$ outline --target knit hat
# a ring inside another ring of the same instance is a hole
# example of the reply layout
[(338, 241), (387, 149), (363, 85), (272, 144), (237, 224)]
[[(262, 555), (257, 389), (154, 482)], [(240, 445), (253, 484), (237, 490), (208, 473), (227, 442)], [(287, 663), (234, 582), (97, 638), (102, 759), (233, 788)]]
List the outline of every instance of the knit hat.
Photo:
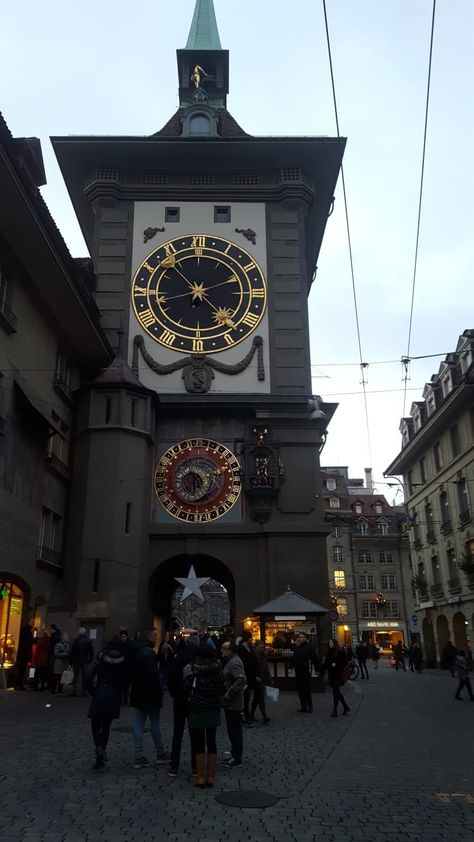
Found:
[(79, 635), (85, 635), (87, 631), (85, 627), (80, 627), (79, 630)]

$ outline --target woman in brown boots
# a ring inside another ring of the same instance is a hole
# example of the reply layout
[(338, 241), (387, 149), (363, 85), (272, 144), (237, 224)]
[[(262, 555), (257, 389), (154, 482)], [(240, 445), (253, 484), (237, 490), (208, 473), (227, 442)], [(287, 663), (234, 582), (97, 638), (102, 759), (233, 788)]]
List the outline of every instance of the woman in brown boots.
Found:
[(201, 644), (198, 649), (193, 663), (186, 666), (183, 672), (184, 683), (187, 688), (189, 703), (188, 721), (192, 750), (196, 758), (196, 773), (194, 785), (201, 788), (213, 786), (217, 759), (216, 732), (220, 722), (220, 711), (224, 689), (221, 664), (216, 650), (206, 644)]

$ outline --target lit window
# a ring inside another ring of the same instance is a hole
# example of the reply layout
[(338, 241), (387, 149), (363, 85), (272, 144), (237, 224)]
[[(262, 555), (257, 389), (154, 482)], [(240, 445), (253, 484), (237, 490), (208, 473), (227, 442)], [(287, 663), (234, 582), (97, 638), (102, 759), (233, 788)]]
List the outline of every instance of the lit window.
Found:
[(346, 585), (345, 574), (344, 570), (338, 570), (334, 571), (334, 583), (336, 588), (345, 588)]
[(339, 498), (335, 497), (331, 497), (329, 503), (331, 509), (339, 509), (340, 507), (340, 502)]
[(348, 606), (346, 598), (338, 597), (336, 607), (336, 609), (340, 617), (346, 617), (348, 613)]

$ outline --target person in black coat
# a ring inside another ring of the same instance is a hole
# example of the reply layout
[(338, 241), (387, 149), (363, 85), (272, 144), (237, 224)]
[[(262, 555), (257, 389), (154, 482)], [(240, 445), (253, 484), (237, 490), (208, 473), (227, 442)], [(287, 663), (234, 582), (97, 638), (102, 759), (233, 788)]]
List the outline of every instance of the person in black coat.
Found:
[[(188, 714), (188, 696), (183, 681), (183, 669), (192, 662), (198, 650), (198, 646), (181, 638), (177, 644), (173, 660), (168, 666), (168, 689), (173, 702), (173, 731), (169, 777), (176, 777), (179, 769), (182, 741)], [(195, 753), (191, 752), (192, 775), (196, 773)]]
[(295, 670), (295, 679), (300, 702), (300, 708), (298, 712), (307, 713), (312, 713), (313, 708), (311, 692), (311, 669), (313, 665), (316, 671), (320, 668), (318, 662), (315, 652), (309, 645), (306, 634), (301, 632), (296, 637), (297, 644), (289, 664), (289, 668)]
[(90, 667), (86, 680), (86, 686), (89, 693), (93, 698), (89, 709), (88, 716), (91, 720), (92, 732), (96, 754), (96, 759), (92, 768), (95, 772), (104, 769), (105, 753), (109, 737), (112, 720), (119, 718), (121, 697), (127, 682), (127, 670), (124, 656), (112, 641), (98, 656)]
[(340, 701), (343, 706), (343, 714), (347, 715), (350, 709), (343, 696), (340, 689), (346, 680), (347, 660), (347, 656), (343, 649), (340, 649), (337, 640), (330, 640), (328, 644), (328, 650), (322, 669), (321, 676), (327, 673), (330, 684), (333, 690), (333, 710), (331, 714), (332, 717), (337, 717), (337, 709)]
[(33, 643), (34, 639), (33, 634), (33, 625), (34, 621), (32, 617), (24, 625), (20, 632), (17, 654), (17, 663), (16, 684), (15, 689), (20, 690), (24, 690), (24, 684), (27, 668), (32, 659)]
[(356, 656), (359, 666), (361, 674), (361, 679), (369, 679), (368, 669), (367, 667), (368, 649), (367, 642), (362, 640), (358, 644), (356, 648)]
[(132, 657), (131, 668), (131, 704), (135, 709), (133, 732), (135, 757), (135, 768), (141, 768), (152, 765), (152, 761), (148, 760), (143, 752), (143, 736), (146, 721), (149, 717), (152, 738), (156, 749), (156, 764), (169, 763), (169, 757), (163, 746), (160, 727), (160, 712), (163, 700), (163, 692), (160, 678), (158, 658), (154, 650), (158, 634), (155, 628), (151, 628), (135, 644)]
[(244, 692), (244, 720), (243, 724), (249, 727), (253, 727), (252, 717), (250, 711), (250, 702), (257, 683), (261, 681), (259, 674), (257, 655), (252, 644), (252, 632), (248, 630), (244, 630), (241, 642), (237, 648), (237, 653), (241, 659), (243, 664), (246, 677), (247, 685)]

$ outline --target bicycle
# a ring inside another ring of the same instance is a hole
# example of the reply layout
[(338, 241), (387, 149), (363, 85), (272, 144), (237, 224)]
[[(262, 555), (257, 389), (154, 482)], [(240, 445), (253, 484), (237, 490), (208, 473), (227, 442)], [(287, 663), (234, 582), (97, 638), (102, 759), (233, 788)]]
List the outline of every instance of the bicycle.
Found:
[(359, 677), (360, 669), (354, 658), (348, 664), (349, 680), (355, 680)]

